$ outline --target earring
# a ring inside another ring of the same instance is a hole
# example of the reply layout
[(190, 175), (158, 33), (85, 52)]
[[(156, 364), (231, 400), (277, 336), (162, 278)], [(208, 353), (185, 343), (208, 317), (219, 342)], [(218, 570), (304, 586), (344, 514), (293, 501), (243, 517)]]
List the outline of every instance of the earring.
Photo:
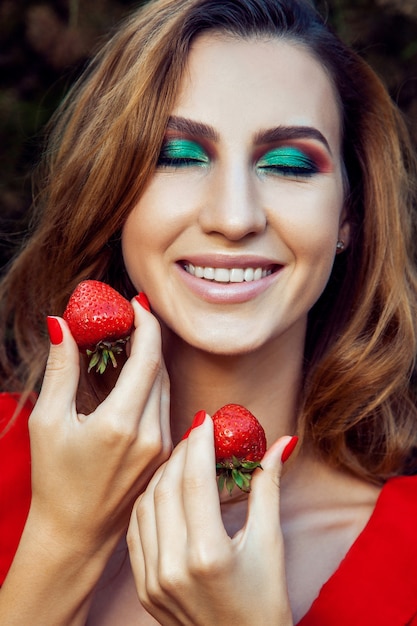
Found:
[(345, 242), (342, 240), (338, 240), (336, 245), (336, 249), (337, 253), (342, 252), (344, 250), (345, 246)]

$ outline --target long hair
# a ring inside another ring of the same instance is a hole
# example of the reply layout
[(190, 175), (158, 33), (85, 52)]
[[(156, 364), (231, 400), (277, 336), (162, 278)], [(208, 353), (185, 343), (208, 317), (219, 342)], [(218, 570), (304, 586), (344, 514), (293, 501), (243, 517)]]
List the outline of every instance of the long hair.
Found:
[[(132, 15), (97, 54), (53, 118), (43, 161), (37, 176), (40, 181), (33, 232), (2, 284), (2, 329), (12, 339), (2, 357), (3, 372), (10, 384), (32, 390), (40, 384), (48, 347), (43, 321), (47, 314), (62, 314), (70, 293), (82, 278), (105, 280), (130, 298), (134, 292), (121, 258), (120, 235), (124, 221), (152, 177), (192, 42), (202, 32), (214, 31), (244, 38), (278, 37), (307, 49), (325, 68), (337, 94), (343, 129), (343, 159), (346, 176), (346, 209), (352, 232), (348, 250), (337, 256), (327, 288), (310, 313), (305, 354), (304, 385), (300, 400), (299, 428), (328, 461), (376, 482), (413, 469), (413, 455), (417, 446), (417, 413), (411, 392), (416, 353), (417, 285), (413, 247), (413, 218), (416, 174), (413, 153), (401, 116), (372, 69), (333, 34), (308, 0), (155, 0)], [(85, 397), (100, 396), (98, 380), (89, 375), (89, 390), (84, 376)]]

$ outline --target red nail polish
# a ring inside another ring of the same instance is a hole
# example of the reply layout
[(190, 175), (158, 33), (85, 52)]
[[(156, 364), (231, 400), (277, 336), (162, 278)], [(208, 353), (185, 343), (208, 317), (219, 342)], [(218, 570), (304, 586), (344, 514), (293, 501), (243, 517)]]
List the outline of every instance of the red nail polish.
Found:
[(183, 436), (181, 440), (186, 440), (188, 437), (191, 431), (191, 427), (189, 427)]
[(146, 310), (150, 313), (150, 304), (148, 299), (144, 292), (140, 292), (139, 294), (135, 296), (135, 300)]
[(287, 444), (283, 451), (281, 458), (281, 462), (284, 463), (288, 460), (295, 448), (298, 442), (298, 438), (297, 436), (293, 436)]
[(59, 321), (56, 317), (48, 316), (46, 320), (48, 332), (51, 344), (56, 345), (60, 344), (63, 340), (63, 332)]
[(195, 415), (193, 419), (193, 421), (190, 427), (183, 436), (182, 439), (183, 440), (187, 439), (192, 429), (193, 429), (203, 424), (204, 421), (206, 416), (206, 412), (203, 410), (199, 410)]
[(199, 410), (195, 415), (191, 426), (191, 430), (203, 424), (204, 421), (206, 416), (206, 412), (203, 410)]

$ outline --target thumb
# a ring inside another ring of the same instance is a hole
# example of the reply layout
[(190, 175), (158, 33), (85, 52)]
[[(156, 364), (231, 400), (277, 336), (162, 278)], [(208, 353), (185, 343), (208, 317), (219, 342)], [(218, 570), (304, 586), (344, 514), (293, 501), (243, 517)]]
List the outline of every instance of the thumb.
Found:
[(45, 409), (45, 415), (62, 414), (62, 411), (74, 406), (80, 373), (80, 360), (78, 348), (65, 321), (59, 317), (47, 317), (47, 326), (50, 339), (50, 349), (45, 371), (44, 378), (37, 405)]
[(287, 460), (294, 449), (298, 441), (298, 437), (285, 436), (278, 439), (267, 451), (261, 462), (262, 469), (255, 471), (251, 483), (251, 492), (249, 500), (248, 523), (254, 521), (262, 534), (262, 526), (265, 526), (264, 531), (270, 533), (280, 532), (279, 500), (280, 492), (280, 480), (283, 463)]

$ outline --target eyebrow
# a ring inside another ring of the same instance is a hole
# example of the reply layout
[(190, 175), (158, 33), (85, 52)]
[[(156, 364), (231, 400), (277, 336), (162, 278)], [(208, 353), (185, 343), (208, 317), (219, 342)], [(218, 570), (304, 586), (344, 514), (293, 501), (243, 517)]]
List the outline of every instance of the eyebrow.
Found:
[(328, 141), (325, 137), (317, 128), (309, 126), (280, 126), (273, 128), (258, 132), (255, 137), (255, 144), (258, 145), (286, 140), (303, 139), (312, 139), (318, 141), (323, 144), (329, 153), (332, 154)]
[(168, 123), (167, 128), (187, 134), (204, 138), (214, 142), (219, 142), (219, 135), (214, 129), (214, 128), (206, 124), (182, 117), (170, 116)]
[[(270, 129), (262, 130), (256, 133), (254, 140), (255, 145), (259, 145), (287, 140), (302, 139), (313, 139), (322, 143), (330, 154), (332, 154), (329, 144), (326, 138), (317, 128), (309, 126), (297, 126), (278, 126)], [(201, 137), (214, 142), (219, 142), (219, 135), (213, 127), (203, 123), (186, 118), (175, 116), (170, 116), (168, 123), (167, 128), (195, 136)]]

